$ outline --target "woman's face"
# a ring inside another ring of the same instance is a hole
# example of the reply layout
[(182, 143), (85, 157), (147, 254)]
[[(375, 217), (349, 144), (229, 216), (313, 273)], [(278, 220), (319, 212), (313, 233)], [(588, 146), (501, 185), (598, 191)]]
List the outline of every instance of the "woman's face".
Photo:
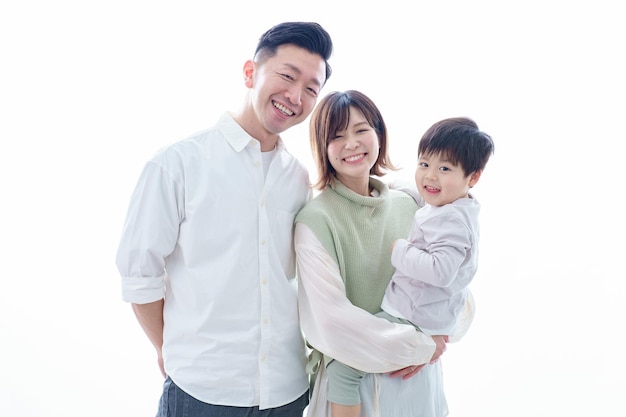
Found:
[(372, 126), (370, 126), (360, 110), (350, 106), (350, 114), (348, 126), (345, 130), (336, 132), (335, 138), (329, 138), (327, 151), (330, 164), (335, 169), (338, 180), (347, 185), (365, 180), (369, 181), (369, 172), (376, 162), (379, 155), (379, 141), (377, 133)]

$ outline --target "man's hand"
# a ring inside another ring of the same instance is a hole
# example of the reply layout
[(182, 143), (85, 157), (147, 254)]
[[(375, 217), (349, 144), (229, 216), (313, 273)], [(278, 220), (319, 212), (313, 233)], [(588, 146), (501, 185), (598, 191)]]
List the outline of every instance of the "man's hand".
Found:
[(158, 359), (157, 357), (158, 366), (163, 377), (164, 378), (168, 377), (164, 369), (164, 363), (162, 355), (160, 350), (156, 353), (158, 353)]
[(132, 304), (132, 308), (137, 318), (140, 325), (148, 337), (156, 351), (157, 355), (158, 368), (165, 379), (166, 376), (162, 354), (163, 336), (163, 312), (164, 300), (162, 299), (154, 302), (143, 304)]

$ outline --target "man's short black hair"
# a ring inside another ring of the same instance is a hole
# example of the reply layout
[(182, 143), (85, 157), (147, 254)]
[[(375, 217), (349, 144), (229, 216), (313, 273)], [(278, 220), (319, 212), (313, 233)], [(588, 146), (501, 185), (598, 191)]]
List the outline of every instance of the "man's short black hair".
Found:
[(273, 56), (280, 45), (291, 44), (305, 49), (312, 53), (319, 55), (324, 59), (326, 66), (326, 73), (325, 82), (330, 77), (332, 70), (328, 62), (333, 50), (332, 39), (326, 30), (320, 25), (314, 22), (284, 22), (274, 26), (264, 33), (260, 38), (255, 51), (255, 59), (260, 60)]

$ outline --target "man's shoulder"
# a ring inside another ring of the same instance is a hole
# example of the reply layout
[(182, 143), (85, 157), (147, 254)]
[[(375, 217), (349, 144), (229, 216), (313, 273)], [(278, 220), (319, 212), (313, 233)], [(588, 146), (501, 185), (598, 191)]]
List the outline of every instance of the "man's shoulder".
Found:
[(204, 149), (213, 146), (222, 146), (225, 142), (224, 138), (216, 126), (197, 131), (181, 139), (179, 139), (162, 147), (155, 152), (155, 158), (167, 158), (176, 155), (179, 157), (193, 156), (198, 154), (199, 149)]

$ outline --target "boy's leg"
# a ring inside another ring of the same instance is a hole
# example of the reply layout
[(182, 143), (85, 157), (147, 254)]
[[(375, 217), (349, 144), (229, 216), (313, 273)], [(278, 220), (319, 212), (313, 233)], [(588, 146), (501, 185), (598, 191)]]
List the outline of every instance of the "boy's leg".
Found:
[(345, 405), (354, 405), (360, 403), (359, 385), (361, 380), (366, 373), (350, 367), (336, 360), (331, 360), (326, 367), (326, 371), (328, 378), (328, 400), (334, 403)]

